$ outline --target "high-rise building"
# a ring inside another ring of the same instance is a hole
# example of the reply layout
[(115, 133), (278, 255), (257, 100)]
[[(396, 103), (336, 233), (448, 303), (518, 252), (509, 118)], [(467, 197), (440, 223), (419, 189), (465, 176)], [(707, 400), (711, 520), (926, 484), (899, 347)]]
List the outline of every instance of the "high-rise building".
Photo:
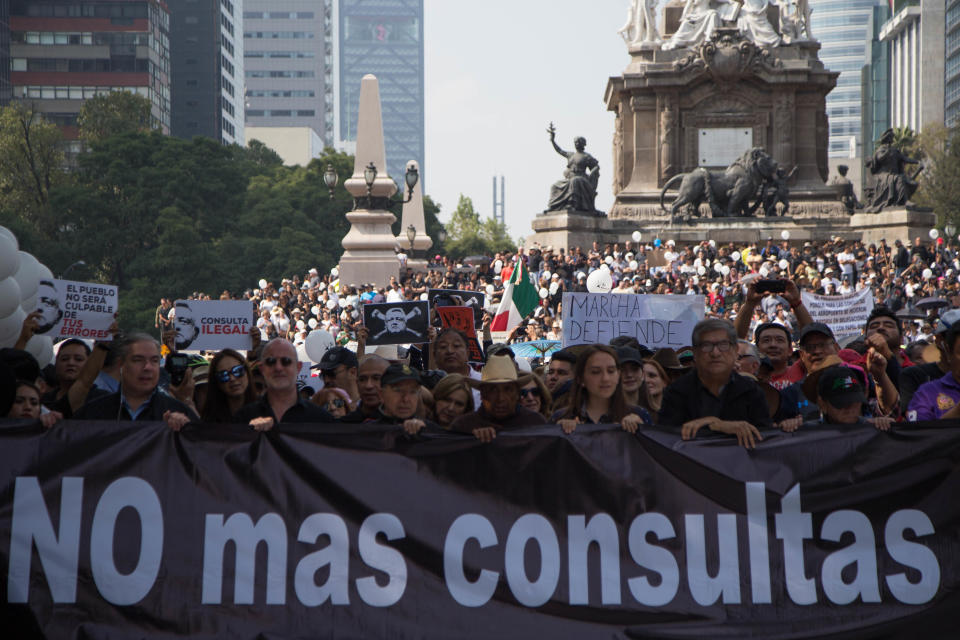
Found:
[(10, 14), (10, 0), (0, 0), (0, 106), (8, 105), (12, 97), (11, 69), (10, 50), (10, 26), (9, 22)]
[(820, 59), (830, 71), (840, 72), (836, 87), (827, 97), (827, 111), (829, 123), (829, 135), (828, 152), (831, 157), (862, 157), (861, 108), (861, 71), (867, 60), (867, 45), (872, 35), (867, 28), (875, 6), (887, 3), (887, 0), (809, 0), (812, 11), (811, 24), (813, 35), (821, 44)]
[(944, 0), (923, 0), (914, 4), (906, 5), (894, 14), (881, 28), (880, 38), (890, 44), (890, 122), (892, 127), (907, 127), (916, 132), (933, 123), (944, 123), (944, 81), (945, 75)]
[(31, 102), (51, 121), (62, 127), (68, 138), (76, 137), (77, 117), (84, 100), (101, 93), (122, 90), (132, 91), (149, 98), (154, 125), (167, 134), (170, 130), (170, 101), (169, 16), (165, 3), (160, 0), (9, 0), (10, 50), (9, 67), (13, 98)]
[(945, 23), (945, 111), (944, 116), (946, 124), (951, 127), (960, 124), (960, 0), (946, 0)]
[(338, 0), (339, 75), (338, 144), (349, 148), (349, 142), (355, 142), (359, 95), (362, 76), (373, 73), (379, 80), (388, 174), (402, 185), (407, 162), (414, 159), (420, 164), (421, 176), (425, 175), (424, 140), (424, 93), (423, 0)]
[(888, 5), (878, 5), (873, 8), (873, 13), (868, 23), (867, 32), (871, 36), (867, 43), (867, 62), (862, 71), (862, 118), (861, 122), (862, 138), (862, 157), (867, 158), (872, 156), (874, 149), (874, 143), (890, 125), (890, 44), (880, 39), (881, 29), (892, 14)]
[(242, 18), (243, 6), (242, 0), (165, 0), (170, 12), (171, 66), (172, 70), (171, 99), (173, 112), (171, 133), (177, 137), (190, 138), (200, 135), (212, 138), (227, 144), (245, 144), (243, 103), (244, 69)]
[(243, 11), (245, 91), (245, 121), (249, 127), (311, 127), (326, 145), (334, 146), (334, 110), (333, 0), (246, 0)]

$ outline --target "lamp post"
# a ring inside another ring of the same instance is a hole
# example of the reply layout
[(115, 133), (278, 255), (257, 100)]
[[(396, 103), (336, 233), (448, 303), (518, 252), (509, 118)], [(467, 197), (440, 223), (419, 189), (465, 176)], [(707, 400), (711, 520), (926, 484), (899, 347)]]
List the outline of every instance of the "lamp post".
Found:
[(323, 175), (323, 179), (326, 186), (328, 188), (330, 201), (334, 198), (334, 190), (338, 183), (339, 179), (338, 175), (332, 164), (328, 164)]
[(947, 235), (948, 236), (947, 241), (952, 244), (953, 239), (954, 240), (957, 229), (955, 225), (951, 223), (947, 223), (944, 228)]
[[(354, 209), (358, 209), (362, 200), (366, 208), (387, 208), (394, 200), (390, 198), (375, 199), (372, 195), (372, 189), (379, 171), (372, 160), (363, 170), (363, 175), (367, 190), (366, 196), (362, 198), (355, 198)], [(407, 198), (399, 200), (403, 204), (409, 203), (412, 198), (414, 189), (419, 180), (419, 173), (416, 167), (411, 165), (407, 169), (404, 177), (404, 181), (407, 188)], [(339, 177), (333, 165), (328, 163), (323, 175), (323, 181), (329, 192), (330, 199), (334, 198), (334, 191), (339, 181)], [(372, 206), (376, 204), (381, 206)]]
[(444, 244), (447, 237), (447, 233), (444, 228), (442, 228), (438, 231), (437, 236), (438, 240), (441, 246)]
[(415, 257), (414, 241), (416, 240), (417, 231), (414, 225), (409, 225), (406, 230), (406, 236), (409, 242), (410, 256), (411, 262)]
[(58, 279), (66, 279), (66, 277), (70, 272), (73, 268), (79, 267), (86, 266), (85, 261), (81, 260), (75, 262), (66, 268), (62, 273)]

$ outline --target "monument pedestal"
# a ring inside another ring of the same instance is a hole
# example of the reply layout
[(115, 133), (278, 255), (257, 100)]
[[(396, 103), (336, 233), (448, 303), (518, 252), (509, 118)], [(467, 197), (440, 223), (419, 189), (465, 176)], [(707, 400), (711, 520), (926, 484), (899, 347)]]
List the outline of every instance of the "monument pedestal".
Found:
[(399, 263), (394, 252), (397, 240), (392, 233), (391, 226), (396, 220), (396, 216), (388, 211), (355, 210), (345, 216), (351, 224), (351, 229), (341, 242), (345, 250), (340, 260), (339, 267), (341, 283), (351, 286), (357, 286), (367, 283), (385, 285), (391, 276), (399, 277)]
[(881, 238), (886, 238), (891, 245), (894, 239), (901, 239), (907, 247), (913, 238), (920, 237), (927, 241), (929, 230), (936, 227), (936, 216), (931, 209), (909, 206), (885, 209), (878, 213), (857, 213), (851, 216), (850, 225), (852, 229), (857, 229), (865, 244), (878, 243)]

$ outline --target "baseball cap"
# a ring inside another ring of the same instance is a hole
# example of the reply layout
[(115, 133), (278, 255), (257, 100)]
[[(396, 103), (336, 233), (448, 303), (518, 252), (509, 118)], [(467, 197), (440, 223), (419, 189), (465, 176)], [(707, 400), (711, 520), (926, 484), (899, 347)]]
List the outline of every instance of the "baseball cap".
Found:
[(324, 371), (332, 370), (341, 365), (345, 365), (348, 367), (358, 367), (358, 360), (353, 351), (341, 346), (337, 346), (327, 350), (316, 367)]
[(643, 362), (643, 357), (639, 351), (630, 347), (618, 347), (616, 350), (618, 360), (620, 364), (631, 363), (642, 366)]
[(408, 380), (413, 380), (420, 384), (421, 380), (419, 372), (406, 364), (391, 364), (384, 372), (381, 378), (381, 385), (389, 385)]
[(803, 327), (799, 334), (797, 342), (802, 343), (807, 336), (814, 333), (824, 334), (830, 338), (835, 340), (835, 337), (832, 331), (826, 324), (822, 323), (814, 322)]
[(828, 368), (821, 373), (817, 386), (818, 396), (837, 408), (845, 408), (856, 403), (862, 403), (866, 400), (863, 387), (858, 380), (854, 377), (850, 368), (842, 366), (834, 366)]
[(941, 314), (936, 325), (935, 333), (937, 335), (946, 333), (950, 328), (960, 320), (960, 309), (951, 309)]

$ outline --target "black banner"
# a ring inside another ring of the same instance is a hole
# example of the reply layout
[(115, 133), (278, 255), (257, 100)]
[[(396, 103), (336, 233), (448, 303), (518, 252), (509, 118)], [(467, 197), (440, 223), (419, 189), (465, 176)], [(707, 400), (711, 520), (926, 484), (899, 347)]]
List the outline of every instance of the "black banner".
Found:
[(616, 428), (583, 426), (568, 438), (555, 425), (501, 434), (489, 445), (453, 433), (411, 440), (387, 428), (297, 425), (260, 435), (241, 427), (193, 425), (178, 434), (157, 423), (65, 422), (47, 432), (7, 420), (0, 437), (0, 628), (10, 638), (758, 638), (956, 638), (960, 596), (960, 428), (931, 423), (883, 434), (870, 428), (817, 428), (790, 434), (769, 432), (755, 450), (744, 450), (728, 437), (683, 442), (669, 431), (648, 430), (632, 436)]

